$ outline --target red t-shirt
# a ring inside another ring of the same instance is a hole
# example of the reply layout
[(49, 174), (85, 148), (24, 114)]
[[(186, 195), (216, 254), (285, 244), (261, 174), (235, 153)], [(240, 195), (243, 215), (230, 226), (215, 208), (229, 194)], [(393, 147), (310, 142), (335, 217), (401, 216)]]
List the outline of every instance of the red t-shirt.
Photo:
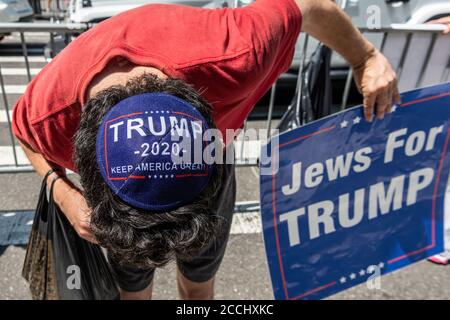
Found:
[(292, 61), (296, 40), (301, 30), (301, 13), (294, 0), (259, 0), (244, 8), (205, 9), (173, 5), (148, 5), (128, 11), (105, 21), (81, 35), (47, 65), (29, 85), (25, 93), (16, 104), (13, 115), (13, 130), (16, 136), (52, 162), (76, 171), (73, 160), (73, 138), (78, 126), (87, 88), (91, 80), (115, 57), (122, 57), (137, 65), (156, 67), (170, 76), (182, 79), (201, 92), (203, 97), (213, 106), (215, 123), (220, 130), (240, 128), (257, 101), (265, 94), (281, 73), (287, 71)]

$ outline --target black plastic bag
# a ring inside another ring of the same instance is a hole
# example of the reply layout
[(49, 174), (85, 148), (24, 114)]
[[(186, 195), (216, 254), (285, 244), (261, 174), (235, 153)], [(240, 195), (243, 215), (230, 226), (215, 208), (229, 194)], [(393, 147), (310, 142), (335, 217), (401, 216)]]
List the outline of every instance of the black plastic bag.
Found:
[(44, 178), (41, 188), (39, 199), (27, 249), (26, 255), (22, 272), (22, 276), (29, 282), (32, 298), (40, 300), (102, 300), (117, 299), (119, 294), (108, 264), (100, 246), (89, 242), (79, 237), (67, 219), (54, 202), (51, 185), (49, 199), (47, 199), (47, 193), (46, 178)]
[[(308, 63), (302, 71), (301, 78), (301, 86), (297, 85), (297, 90), (291, 103), (286, 112), (283, 116), (277, 128), (282, 132), (296, 128), (304, 124), (331, 114), (332, 94), (332, 88), (330, 74), (330, 64), (332, 51), (327, 47), (322, 44), (319, 44)], [(300, 100), (298, 104), (299, 97), (300, 93)]]

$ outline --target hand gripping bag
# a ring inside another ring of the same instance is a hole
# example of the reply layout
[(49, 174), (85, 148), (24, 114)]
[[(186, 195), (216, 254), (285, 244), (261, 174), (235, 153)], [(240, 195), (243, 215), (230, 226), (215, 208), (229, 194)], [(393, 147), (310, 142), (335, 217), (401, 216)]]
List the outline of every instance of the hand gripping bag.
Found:
[(80, 238), (67, 219), (54, 202), (52, 193), (53, 183), (47, 200), (47, 175), (42, 183), (36, 212), (27, 248), (22, 274), (29, 284), (32, 298), (40, 300), (103, 300), (116, 299), (120, 296), (108, 264), (100, 246)]

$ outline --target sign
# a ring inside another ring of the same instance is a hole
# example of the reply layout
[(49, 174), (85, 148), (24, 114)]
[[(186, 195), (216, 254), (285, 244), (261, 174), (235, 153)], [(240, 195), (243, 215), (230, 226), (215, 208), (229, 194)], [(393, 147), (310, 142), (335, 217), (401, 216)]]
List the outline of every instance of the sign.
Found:
[(364, 282), (375, 288), (380, 275), (391, 272), (443, 251), (443, 205), (449, 170), (450, 108), (450, 83), (404, 93), (401, 105), (393, 107), (393, 111), (382, 120), (375, 120), (371, 123), (364, 121), (362, 107), (356, 107), (279, 135), (277, 145), (272, 145), (276, 139), (269, 143), (268, 148), (272, 150), (271, 163), (260, 166), (274, 168), (271, 175), (261, 175), (261, 201), (264, 239), (275, 299), (320, 299)]

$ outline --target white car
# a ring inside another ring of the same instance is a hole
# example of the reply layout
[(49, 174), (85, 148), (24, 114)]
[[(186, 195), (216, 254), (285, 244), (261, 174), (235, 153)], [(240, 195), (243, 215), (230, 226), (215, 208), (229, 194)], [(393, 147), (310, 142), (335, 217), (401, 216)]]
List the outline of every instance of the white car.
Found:
[[(414, 25), (424, 23), (430, 20), (442, 17), (450, 14), (450, 0), (339, 0), (336, 2), (340, 4), (351, 18), (354, 24), (361, 28), (367, 28), (370, 15), (376, 10), (379, 15), (379, 27), (388, 27), (393, 24), (397, 24)], [(192, 6), (214, 8), (226, 6), (244, 6), (256, 0), (71, 0), (68, 11), (69, 21), (80, 23), (92, 23), (99, 22), (124, 11), (135, 8), (142, 5), (153, 3), (166, 3), (190, 5)], [(298, 44), (298, 49), (295, 54), (293, 66), (296, 67), (300, 64), (302, 38)], [(344, 67), (347, 65), (342, 58), (334, 55), (332, 65), (334, 67)], [(313, 52), (318, 42), (311, 38), (306, 55), (309, 56)], [(366, 35), (372, 43), (377, 43), (378, 39), (381, 35), (370, 35)]]
[(69, 5), (68, 12), (69, 21), (77, 23), (96, 23), (123, 12), (143, 5), (155, 3), (180, 4), (198, 7), (208, 7), (212, 8), (222, 4), (225, 1), (215, 0), (71, 0)]
[[(387, 26), (393, 23), (402, 23), (414, 24), (423, 23), (431, 19), (450, 14), (450, 0), (338, 0), (337, 2), (344, 6), (346, 11), (351, 17), (353, 22), (360, 27), (365, 27), (368, 20), (368, 16), (371, 7), (376, 7), (380, 12), (381, 24)], [(165, 3), (189, 5), (199, 7), (208, 7), (210, 8), (228, 6), (245, 6), (255, 0), (70, 0), (69, 9), (69, 20), (73, 22), (98, 22), (113, 16), (124, 11), (135, 8), (142, 5), (153, 3)]]
[[(337, 1), (344, 9), (356, 26), (363, 29), (373, 29), (393, 26), (394, 25), (402, 25), (405, 27), (423, 24), (431, 20), (437, 19), (446, 16), (450, 16), (450, 0), (341, 0)], [(339, 56), (333, 53), (332, 68), (345, 68), (348, 64)], [(303, 36), (298, 43), (293, 65), (299, 66), (301, 59)], [(376, 34), (366, 33), (365, 35), (373, 44), (381, 43), (382, 34)], [(310, 38), (307, 53), (308, 58), (312, 54), (318, 43), (315, 39)], [(375, 15), (379, 16), (374, 19)], [(376, 25), (372, 25), (375, 21)]]
[[(33, 10), (28, 1), (29, 0), (0, 0), (0, 23), (5, 22), (16, 22), (30, 20), (33, 15)], [(5, 34), (0, 33), (0, 42), (4, 38)]]
[(450, 15), (450, 0), (344, 0), (345, 10), (350, 16), (355, 24), (359, 27), (370, 27), (367, 22), (374, 21), (368, 18), (378, 12), (380, 19), (381, 26), (388, 26), (392, 24), (404, 24), (415, 25), (424, 23), (430, 20), (439, 18), (443, 16)]
[(28, 1), (29, 0), (0, 0), (0, 22), (17, 22), (25, 20), (31, 18), (33, 14), (33, 10)]

